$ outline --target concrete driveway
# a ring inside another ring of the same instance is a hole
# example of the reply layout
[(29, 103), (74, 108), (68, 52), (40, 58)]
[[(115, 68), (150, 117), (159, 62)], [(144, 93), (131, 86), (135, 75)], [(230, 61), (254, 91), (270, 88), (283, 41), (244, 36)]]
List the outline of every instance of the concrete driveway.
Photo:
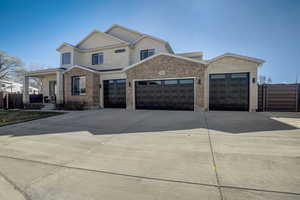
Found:
[(81, 111), (53, 117), (0, 128), (0, 199), (52, 200), (113, 199), (131, 200), (152, 199), (166, 200), (183, 199), (245, 199), (249, 200), (266, 199), (270, 200), (295, 199), (300, 199), (300, 113), (258, 113), (236, 112), (211, 112), (157, 111), (130, 111), (112, 110)]

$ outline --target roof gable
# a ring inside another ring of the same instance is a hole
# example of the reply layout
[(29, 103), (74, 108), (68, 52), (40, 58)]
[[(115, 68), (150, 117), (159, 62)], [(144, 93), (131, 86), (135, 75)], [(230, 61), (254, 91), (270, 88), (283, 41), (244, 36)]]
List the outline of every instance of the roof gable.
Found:
[(75, 66), (72, 66), (65, 70), (64, 73), (65, 73), (72, 70), (72, 69), (77, 68), (88, 71), (92, 72), (96, 72), (96, 70), (90, 69), (90, 68), (78, 65), (73, 65)]
[(184, 60), (192, 62), (207, 65), (205, 64), (209, 64), (207, 62), (194, 59), (189, 58), (176, 55), (167, 53), (160, 53), (155, 55), (154, 55), (143, 60), (134, 64), (124, 68), (123, 71), (126, 71), (139, 65), (143, 63), (152, 59), (154, 59), (159, 56), (166, 56), (173, 57), (175, 58)]
[(127, 42), (108, 34), (101, 32), (97, 30), (94, 30), (76, 45), (77, 48), (84, 49), (89, 49), (106, 46), (121, 44), (127, 44)]
[(64, 47), (66, 47), (77, 48), (72, 45), (68, 43), (65, 42), (59, 46), (56, 50), (59, 51)]
[(167, 41), (160, 39), (151, 35), (146, 34), (127, 28), (120, 25), (115, 24), (109, 28), (105, 33), (109, 34), (122, 40), (124, 40), (133, 45), (137, 44), (137, 43), (145, 38), (150, 38), (157, 41), (164, 43), (166, 47), (170, 53), (174, 53), (171, 47)]
[(119, 25), (114, 24), (116, 25), (111, 26), (105, 33), (106, 33), (113, 36), (118, 38), (122, 40), (124, 40), (130, 43), (131, 43), (143, 36), (144, 34), (127, 28)]
[(230, 57), (236, 58), (249, 61), (250, 62), (256, 63), (256, 64), (260, 65), (264, 63), (265, 62), (264, 60), (252, 57), (244, 56), (236, 54), (230, 53), (225, 53), (225, 54), (218, 56), (207, 61), (210, 63), (217, 61), (223, 58)]

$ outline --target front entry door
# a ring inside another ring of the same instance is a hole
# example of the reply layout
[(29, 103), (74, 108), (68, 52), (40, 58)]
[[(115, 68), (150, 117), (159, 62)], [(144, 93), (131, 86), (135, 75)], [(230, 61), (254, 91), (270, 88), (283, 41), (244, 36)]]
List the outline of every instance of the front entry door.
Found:
[(53, 81), (49, 81), (49, 100), (54, 103), (55, 102), (56, 94), (56, 82), (54, 79)]

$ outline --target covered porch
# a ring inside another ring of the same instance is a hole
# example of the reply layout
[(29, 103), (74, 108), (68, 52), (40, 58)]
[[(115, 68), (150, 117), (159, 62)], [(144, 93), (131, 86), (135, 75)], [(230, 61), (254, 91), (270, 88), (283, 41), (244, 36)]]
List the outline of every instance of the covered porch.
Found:
[[(64, 69), (58, 68), (53, 68), (55, 69), (51, 69), (39, 70), (26, 73), (24, 77), (23, 88), (23, 104), (29, 106), (35, 104), (49, 105), (50, 104), (52, 105), (63, 104), (64, 100), (63, 95), (63, 73)], [(40, 79), (41, 83), (41, 90), (40, 95), (37, 100), (30, 98), (29, 91), (29, 86), (30, 80), (31, 78), (35, 78)]]

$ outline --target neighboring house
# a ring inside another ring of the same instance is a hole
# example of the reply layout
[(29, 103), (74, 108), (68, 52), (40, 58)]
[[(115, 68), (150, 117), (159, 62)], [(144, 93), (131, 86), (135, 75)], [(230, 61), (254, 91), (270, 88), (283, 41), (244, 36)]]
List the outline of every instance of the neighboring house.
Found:
[[(83, 103), (90, 108), (110, 108), (147, 109), (194, 110), (234, 110), (257, 111), (257, 68), (265, 62), (260, 59), (229, 53), (204, 61), (202, 52), (192, 52), (175, 54), (168, 42), (150, 35), (138, 32), (119, 25), (114, 25), (105, 32), (94, 30), (76, 45), (65, 43), (59, 46), (57, 50), (60, 54), (60, 68), (35, 71), (26, 74), (24, 85), (28, 88), (28, 77), (40, 77), (43, 82), (43, 96), (55, 96), (56, 104)], [(24, 101), (29, 102), (28, 94), (24, 92)]]
[[(0, 91), (6, 92), (9, 93), (22, 93), (23, 89), (23, 84), (18, 83), (16, 82), (5, 80), (0, 80), (0, 87), (1, 85)], [(38, 94), (39, 90), (36, 88), (30, 86), (29, 89), (29, 94)]]

